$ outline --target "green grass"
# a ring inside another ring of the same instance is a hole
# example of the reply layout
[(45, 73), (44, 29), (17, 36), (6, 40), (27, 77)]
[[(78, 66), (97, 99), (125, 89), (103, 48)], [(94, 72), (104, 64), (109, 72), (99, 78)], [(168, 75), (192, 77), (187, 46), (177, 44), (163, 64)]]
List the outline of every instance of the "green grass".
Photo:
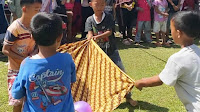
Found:
[[(128, 75), (135, 80), (141, 79), (141, 78), (153, 76), (160, 73), (164, 67), (169, 56), (176, 52), (180, 50), (180, 47), (179, 47), (175, 45), (172, 46), (167, 48), (163, 47), (156, 47), (153, 45), (149, 45), (143, 44), (139, 47), (134, 45), (126, 46), (121, 43), (121, 39), (118, 38), (117, 41), (118, 46), (120, 55), (127, 72)], [(145, 88), (141, 91), (140, 91), (135, 88), (133, 88), (132, 93), (132, 98), (138, 101), (138, 106), (134, 107), (130, 106), (131, 105), (125, 102), (124, 102), (116, 109), (112, 112), (185, 112), (184, 106), (183, 105), (179, 100), (177, 96), (173, 87), (170, 87), (163, 84), (162, 86), (149, 88)], [(0, 58), (0, 108), (0, 112), (11, 112), (12, 108), (12, 107), (8, 106), (7, 83), (7, 68), (5, 65), (6, 61), (7, 63), (7, 58), (1, 57)]]

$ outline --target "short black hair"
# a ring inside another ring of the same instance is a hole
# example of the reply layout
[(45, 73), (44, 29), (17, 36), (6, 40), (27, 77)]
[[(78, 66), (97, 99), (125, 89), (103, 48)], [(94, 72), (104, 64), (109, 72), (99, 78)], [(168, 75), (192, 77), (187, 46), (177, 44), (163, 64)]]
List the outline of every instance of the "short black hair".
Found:
[(49, 46), (54, 44), (57, 38), (61, 36), (63, 32), (62, 27), (62, 21), (60, 17), (55, 14), (49, 14), (45, 12), (41, 12), (37, 14), (32, 18), (31, 23), (31, 30), (34, 41), (35, 39), (36, 44), (43, 46)]
[(25, 5), (29, 5), (35, 3), (41, 3), (42, 5), (42, 0), (20, 0), (20, 3), (21, 7)]
[(174, 21), (175, 28), (178, 30), (182, 31), (188, 36), (192, 38), (199, 38), (200, 36), (200, 16), (198, 12), (192, 11), (180, 11), (182, 12), (177, 12), (172, 19), (172, 21)]

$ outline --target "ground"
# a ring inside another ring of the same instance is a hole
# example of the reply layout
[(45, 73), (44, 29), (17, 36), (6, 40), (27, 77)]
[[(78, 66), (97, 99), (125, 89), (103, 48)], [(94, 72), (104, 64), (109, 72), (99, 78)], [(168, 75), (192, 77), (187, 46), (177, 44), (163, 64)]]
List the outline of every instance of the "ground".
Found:
[[(123, 45), (121, 41), (123, 40), (121, 38), (117, 38), (117, 43), (122, 61), (126, 69), (127, 74), (132, 78), (135, 80), (140, 79), (144, 77), (149, 77), (160, 73), (164, 67), (169, 56), (176, 52), (180, 50), (179, 46), (174, 44), (170, 47), (157, 47), (154, 45), (150, 45), (143, 43), (139, 46), (132, 45), (128, 46)], [(167, 85), (162, 85), (162, 86), (150, 88), (146, 88), (141, 91), (140, 91), (135, 88), (132, 89), (132, 98), (138, 101), (138, 106), (134, 107), (131, 107), (129, 103), (124, 102), (116, 109), (112, 112), (185, 112), (185, 110), (183, 104), (179, 101), (177, 96), (173, 87), (165, 86)], [(5, 65), (7, 62), (7, 57), (5, 57), (0, 51), (0, 107), (0, 112), (11, 112), (12, 108), (12, 107), (8, 106), (7, 81), (7, 66)], [(194, 41), (200, 46), (198, 40)]]

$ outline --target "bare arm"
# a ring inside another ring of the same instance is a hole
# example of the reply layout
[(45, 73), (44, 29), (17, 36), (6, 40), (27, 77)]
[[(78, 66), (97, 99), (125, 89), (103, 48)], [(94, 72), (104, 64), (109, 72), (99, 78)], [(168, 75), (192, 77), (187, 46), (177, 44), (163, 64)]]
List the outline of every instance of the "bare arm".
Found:
[(109, 37), (112, 33), (112, 30), (107, 30), (107, 31), (101, 34), (94, 36), (93, 37), (93, 32), (92, 31), (88, 31), (88, 35), (87, 39), (89, 40), (93, 39), (96, 40), (97, 39)]
[(158, 6), (153, 7), (155, 8), (155, 12), (162, 15), (166, 17), (167, 15), (168, 17), (168, 13), (162, 12), (158, 9)]
[(107, 30), (107, 31), (101, 34), (94, 36), (94, 39), (97, 39), (109, 37), (112, 33), (112, 30)]
[(21, 56), (17, 54), (11, 50), (11, 46), (9, 45), (4, 45), (2, 49), (2, 53), (10, 57), (21, 60), (21, 61), (26, 57)]
[(180, 8), (181, 4), (181, 0), (179, 0), (179, 1), (178, 5), (176, 5), (171, 1), (173, 0), (168, 0), (169, 2), (173, 7), (175, 11), (178, 11)]
[(92, 31), (88, 31), (87, 39), (90, 40), (91, 40), (93, 36), (93, 32)]
[(159, 86), (163, 84), (163, 83), (160, 79), (158, 75), (155, 76), (147, 78), (144, 78), (140, 80), (137, 80), (135, 83), (135, 87), (140, 90), (142, 90), (143, 87), (150, 87)]

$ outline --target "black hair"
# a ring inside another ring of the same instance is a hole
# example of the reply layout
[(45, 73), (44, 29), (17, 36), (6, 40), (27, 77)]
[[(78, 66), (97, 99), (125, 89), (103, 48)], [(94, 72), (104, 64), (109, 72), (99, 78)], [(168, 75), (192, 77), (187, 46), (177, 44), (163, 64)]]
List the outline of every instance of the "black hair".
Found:
[(61, 36), (62, 34), (62, 21), (60, 17), (55, 14), (49, 14), (45, 12), (41, 12), (37, 14), (32, 18), (31, 23), (31, 30), (34, 41), (35, 39), (36, 44), (43, 46), (49, 46), (54, 44), (57, 38)]
[(188, 36), (192, 38), (199, 38), (200, 36), (200, 14), (199, 16), (198, 12), (192, 11), (183, 11), (179, 12), (173, 16), (175, 17), (172, 18), (172, 20), (174, 23), (175, 28), (178, 30), (182, 31)]
[(41, 3), (42, 5), (42, 0), (20, 0), (20, 3), (21, 7), (25, 5), (29, 5), (35, 3)]

